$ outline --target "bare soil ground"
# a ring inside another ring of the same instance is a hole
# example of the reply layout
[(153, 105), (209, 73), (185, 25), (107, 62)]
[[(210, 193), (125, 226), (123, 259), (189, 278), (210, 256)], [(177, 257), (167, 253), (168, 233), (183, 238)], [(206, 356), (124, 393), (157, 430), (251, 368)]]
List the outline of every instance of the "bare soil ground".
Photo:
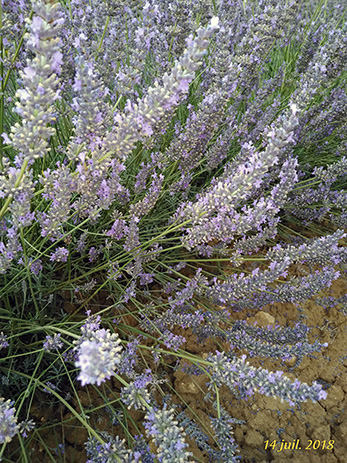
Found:
[[(309, 337), (312, 343), (316, 339), (323, 343), (327, 342), (328, 346), (311, 358), (307, 357), (293, 370), (296, 358), (286, 362), (251, 358), (248, 363), (256, 367), (261, 366), (270, 370), (282, 370), (286, 376), (311, 384), (313, 380), (321, 382), (328, 393), (327, 399), (315, 404), (308, 402), (292, 409), (286, 402), (256, 394), (246, 402), (238, 400), (223, 386), (220, 396), (222, 404), (232, 417), (247, 422), (234, 426), (234, 437), (240, 448), (241, 462), (247, 463), (284, 462), (317, 463), (347, 463), (347, 319), (342, 304), (334, 305), (332, 298), (338, 298), (347, 294), (347, 271), (341, 271), (340, 279), (334, 281), (331, 287), (305, 303), (299, 305), (307, 317), (306, 323), (312, 328)], [(66, 408), (60, 405), (56, 407), (48, 406), (43, 396), (41, 403), (33, 403), (32, 413), (36, 422), (47, 423), (53, 416), (64, 425), (49, 427), (41, 435), (44, 442), (35, 444), (32, 453), (32, 463), (53, 461), (45, 456), (45, 447), (56, 448), (61, 441), (65, 443), (64, 459), (64, 463), (86, 463), (84, 444), (88, 437), (87, 432)], [(178, 370), (167, 369), (170, 385), (181, 395), (176, 404), (184, 402), (190, 409), (189, 415), (196, 418), (202, 428), (209, 429), (209, 415), (215, 415), (213, 408), (205, 400), (207, 376), (192, 376)], [(261, 326), (277, 324), (294, 326), (298, 319), (298, 310), (294, 304), (273, 303), (253, 315), (245, 311), (231, 314), (234, 319), (245, 319), (250, 323), (256, 323)], [(191, 332), (178, 328), (174, 332), (185, 336), (187, 342), (183, 347), (186, 351), (204, 356), (222, 346), (228, 349), (228, 344), (218, 344), (209, 339), (202, 347)], [(103, 401), (90, 386), (78, 390), (79, 401), (84, 408), (103, 406)], [(96, 429), (110, 432), (110, 416), (102, 411), (91, 415), (90, 424)], [(113, 379), (105, 384), (104, 392), (111, 400), (119, 392), (121, 385)], [(192, 453), (202, 462), (210, 462), (207, 454), (198, 449), (193, 441), (188, 440)], [(143, 412), (130, 411), (131, 418), (139, 425)], [(112, 432), (125, 437), (123, 427), (115, 425)], [(77, 411), (81, 411), (76, 398), (69, 401)], [(291, 266), (291, 276), (296, 274), (296, 266)], [(175, 359), (168, 358), (166, 363), (174, 365)], [(136, 325), (135, 320), (127, 319), (128, 324)]]

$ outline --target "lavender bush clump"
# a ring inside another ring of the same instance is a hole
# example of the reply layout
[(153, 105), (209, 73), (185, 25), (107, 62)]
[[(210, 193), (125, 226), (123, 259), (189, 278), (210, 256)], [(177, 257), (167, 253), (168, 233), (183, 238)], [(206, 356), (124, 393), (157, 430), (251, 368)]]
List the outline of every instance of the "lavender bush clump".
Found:
[[(236, 462), (242, 458), (232, 431), (242, 423), (223, 409), (224, 393), (234, 405), (260, 394), (297, 406), (306, 401), (323, 401), (330, 395), (318, 381), (310, 385), (254, 363), (257, 357), (286, 362), (294, 358), (296, 364), (329, 346), (313, 339), (301, 305), (340, 277), (347, 262), (346, 241), (347, 208), (346, 165), (346, 26), (343, 7), (339, 2), (252, 0), (138, 0), (110, 1), (16, 0), (3, 3), (0, 13), (0, 283), (0, 397), (0, 424), (0, 457), (10, 461), (38, 461), (48, 428), (57, 430), (55, 447), (44, 446), (44, 458), (63, 460), (64, 436), (81, 427), (87, 436), (83, 451), (88, 463), (125, 462), (170, 463), (200, 461), (194, 446), (212, 462)], [(247, 320), (268, 304), (296, 303), (297, 320), (293, 323), (258, 326)], [(202, 425), (172, 379), (183, 372), (189, 374), (193, 384), (204, 397), (208, 425)], [(33, 421), (48, 399), (51, 416)], [(206, 342), (216, 347), (207, 352)]]

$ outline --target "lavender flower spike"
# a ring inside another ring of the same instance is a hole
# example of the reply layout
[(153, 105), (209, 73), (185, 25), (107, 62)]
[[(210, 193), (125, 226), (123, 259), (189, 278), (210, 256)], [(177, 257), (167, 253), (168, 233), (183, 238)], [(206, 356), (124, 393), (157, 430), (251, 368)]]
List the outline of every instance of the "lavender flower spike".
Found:
[(33, 3), (35, 14), (30, 25), (30, 33), (26, 47), (36, 55), (20, 73), (22, 84), (22, 88), (16, 92), (20, 100), (16, 104), (16, 112), (22, 116), (22, 126), (17, 123), (11, 128), (11, 145), (19, 151), (19, 158), (33, 160), (44, 156), (48, 147), (47, 139), (55, 133), (53, 127), (46, 127), (54, 120), (52, 103), (59, 98), (58, 81), (57, 76), (60, 72), (62, 63), (61, 42), (60, 38), (55, 38), (64, 21), (60, 8), (59, 3), (53, 3), (48, 0), (39, 0)]
[(180, 60), (176, 61), (171, 73), (165, 73), (162, 79), (163, 85), (159, 85), (157, 80), (149, 90), (147, 94), (142, 100), (138, 99), (134, 106), (128, 99), (127, 106), (127, 111), (124, 116), (119, 113), (115, 116), (115, 121), (118, 125), (114, 135), (115, 139), (116, 153), (116, 157), (124, 161), (132, 150), (136, 142), (142, 140), (147, 136), (151, 136), (156, 126), (160, 123), (162, 128), (163, 119), (167, 119), (168, 113), (171, 114), (170, 110), (178, 105), (183, 96), (187, 94), (189, 89), (189, 85), (194, 78), (195, 72), (201, 64), (201, 59), (206, 53), (213, 33), (218, 27), (218, 17), (213, 17), (210, 23), (207, 27), (198, 29), (196, 38), (189, 36), (187, 40), (187, 47), (183, 55)]
[(43, 344), (43, 349), (48, 352), (52, 352), (55, 350), (59, 350), (62, 346), (63, 348), (63, 343), (60, 339), (61, 335), (59, 332), (59, 334), (55, 333), (53, 337), (49, 335), (46, 336), (46, 340)]
[[(99, 386), (109, 378), (114, 375), (116, 367), (121, 361), (120, 353), (122, 349), (120, 340), (117, 333), (111, 334), (110, 330), (102, 329), (91, 330), (94, 322), (92, 318), (88, 318), (86, 325), (82, 329), (83, 334), (79, 341), (75, 342), (77, 353), (77, 360), (75, 363), (76, 367), (82, 368), (78, 378), (81, 382), (83, 386), (87, 384), (96, 384)], [(98, 321), (94, 327), (99, 327)]]
[(15, 409), (10, 407), (15, 403), (9, 400), (6, 401), (2, 398), (0, 398), (0, 444), (10, 442), (15, 435), (19, 432), (19, 427), (17, 423), (17, 418), (15, 415)]
[[(298, 125), (297, 109), (296, 105), (291, 104), (285, 118), (280, 119), (267, 130), (268, 142), (265, 150), (259, 152), (252, 143), (245, 143), (240, 153), (225, 171), (223, 175), (215, 180), (214, 184), (204, 193), (197, 195), (197, 201), (182, 205), (176, 214), (176, 218), (180, 216), (192, 220), (192, 225), (187, 231), (187, 235), (183, 236), (181, 242), (189, 251), (201, 243), (207, 243), (211, 238), (211, 230), (208, 230), (209, 225), (215, 220), (214, 228), (219, 227), (227, 221), (230, 225), (226, 239), (231, 240), (238, 232), (236, 226), (242, 216), (236, 209), (253, 195), (255, 190), (260, 188), (265, 176), (272, 167), (278, 163), (285, 148), (292, 143), (294, 131)], [(295, 160), (289, 164), (292, 174), (292, 182), (295, 182)], [(286, 187), (278, 193), (286, 193)], [(285, 176), (281, 174), (284, 178), (283, 183), (285, 183)], [(214, 213), (218, 216), (213, 219)], [(253, 217), (250, 222), (255, 222)], [(276, 189), (273, 194), (276, 196)], [(264, 208), (260, 207), (260, 211)]]
[(153, 437), (158, 450), (158, 458), (160, 462), (167, 463), (186, 463), (190, 462), (189, 458), (192, 454), (184, 450), (187, 446), (183, 439), (185, 435), (182, 427), (177, 427), (178, 423), (174, 418), (173, 410), (166, 410), (166, 403), (162, 410), (154, 410), (146, 415), (146, 421), (145, 426), (147, 435)]
[(237, 391), (244, 398), (252, 395), (257, 391), (267, 396), (280, 398), (282, 402), (285, 400), (291, 405), (297, 404), (306, 401), (310, 399), (314, 402), (327, 398), (327, 393), (323, 390), (321, 385), (315, 382), (310, 386), (297, 380), (293, 382), (288, 378), (282, 375), (282, 371), (271, 372), (260, 367), (256, 369), (248, 364), (245, 360), (247, 356), (243, 355), (241, 359), (234, 356), (227, 357), (224, 353), (216, 351), (216, 355), (210, 355), (208, 360), (213, 362), (212, 380), (220, 387), (223, 383), (233, 391)]

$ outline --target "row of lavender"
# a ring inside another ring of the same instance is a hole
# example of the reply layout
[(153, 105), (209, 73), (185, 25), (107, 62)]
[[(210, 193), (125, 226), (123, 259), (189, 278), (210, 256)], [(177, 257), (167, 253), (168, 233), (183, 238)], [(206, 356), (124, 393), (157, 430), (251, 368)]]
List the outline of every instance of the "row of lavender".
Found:
[[(345, 233), (347, 196), (344, 187), (347, 162), (343, 154), (346, 144), (346, 74), (347, 38), (343, 7), (337, 3), (284, 1), (198, 0), (101, 2), (73, 0), (67, 2), (14, 0), (2, 1), (0, 48), (1, 55), (0, 148), (0, 309), (2, 349), (0, 387), (0, 455), (10, 462), (29, 451), (41, 429), (31, 421), (31, 405), (39, 389), (64, 405), (90, 433), (86, 446), (90, 462), (189, 462), (194, 458), (184, 437), (192, 438), (213, 462), (238, 460), (231, 425), (236, 423), (223, 407), (217, 390), (226, 384), (239, 401), (258, 392), (297, 404), (308, 399), (323, 400), (327, 394), (320, 384), (307, 385), (250, 365), (236, 350), (248, 350), (249, 355), (282, 359), (301, 358), (325, 347), (318, 342), (310, 343), (302, 315), (294, 327), (261, 328), (232, 320), (232, 311), (257, 310), (274, 302), (291, 302), (299, 305), (339, 278), (337, 266), (346, 263)], [(112, 404), (104, 402), (111, 419), (127, 428), (128, 407), (143, 412), (143, 425), (128, 447), (116, 432), (97, 432), (83, 413), (79, 414), (63, 394), (77, 395), (76, 384), (102, 386), (112, 377), (123, 386)], [(215, 435), (208, 436), (191, 418), (188, 409), (171, 401), (167, 360), (186, 360), (186, 372), (209, 375), (207, 402), (212, 404), (211, 428)], [(224, 352), (217, 351), (204, 358), (185, 351), (186, 338), (177, 334), (177, 326), (191, 332), (202, 342), (211, 337), (231, 347)], [(336, 231), (309, 239), (293, 231), (293, 224), (316, 229), (327, 219)], [(81, 315), (103, 290), (109, 302), (82, 321)], [(59, 308), (60, 295), (69, 293), (77, 311), (72, 316)], [(292, 263), (309, 269), (303, 277), (287, 276)], [(14, 437), (21, 443), (15, 449), (8, 445)], [(130, 311), (137, 327), (125, 322)], [(225, 262), (232, 271), (224, 274)]]

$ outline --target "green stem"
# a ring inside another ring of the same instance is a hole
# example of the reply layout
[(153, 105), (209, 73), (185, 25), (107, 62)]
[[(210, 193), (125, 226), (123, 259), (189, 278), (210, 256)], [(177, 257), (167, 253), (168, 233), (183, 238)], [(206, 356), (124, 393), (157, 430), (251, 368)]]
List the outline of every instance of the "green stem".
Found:
[(24, 463), (29, 463), (26, 453), (26, 450), (24, 445), (22, 436), (19, 435), (18, 437), (18, 441), (19, 440), (22, 452), (21, 455), (23, 458)]
[(36, 366), (32, 376), (31, 375), (29, 383), (28, 385), (24, 393), (23, 393), (21, 402), (17, 409), (17, 413), (19, 413), (23, 405), (26, 398), (28, 397), (31, 385), (34, 380), (33, 378), (34, 378), (39, 367), (40, 366), (44, 351), (43, 353), (42, 349), (38, 357)]
[(98, 54), (99, 53), (102, 46), (102, 44), (104, 40), (106, 32), (109, 22), (109, 16), (107, 16), (104, 29), (103, 32), (99, 45), (97, 49), (95, 60), (97, 58)]
[[(46, 384), (35, 378), (35, 383), (40, 387), (47, 390), (48, 392), (52, 394), (62, 403), (89, 432), (94, 437), (103, 445), (105, 442), (98, 434), (80, 415), (62, 396), (53, 389)], [(16, 371), (16, 375), (17, 374), (32, 381), (32, 376), (26, 374), (22, 372)], [(4, 371), (9, 371), (10, 369), (2, 367)], [(118, 462), (122, 463), (120, 459), (116, 457)]]
[(20, 233), (22, 244), (24, 256), (25, 264), (26, 270), (27, 268), (27, 273), (29, 284), (31, 294), (35, 308), (36, 312), (36, 318), (39, 319), (40, 315), (40, 310), (37, 303), (36, 298), (34, 294), (34, 290), (33, 288), (31, 275), (30, 273), (28, 260), (24, 242), (24, 237), (23, 228), (20, 228)]

